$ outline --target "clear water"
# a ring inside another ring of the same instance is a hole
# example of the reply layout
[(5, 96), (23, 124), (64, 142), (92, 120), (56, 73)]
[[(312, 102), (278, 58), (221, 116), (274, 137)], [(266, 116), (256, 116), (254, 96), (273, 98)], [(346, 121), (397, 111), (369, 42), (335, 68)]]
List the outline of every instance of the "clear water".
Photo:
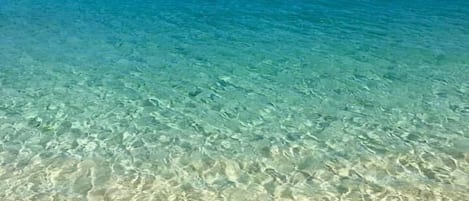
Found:
[(208, 1), (78, 0), (0, 0), (0, 200), (466, 200), (469, 192), (469, 1), (247, 1)]

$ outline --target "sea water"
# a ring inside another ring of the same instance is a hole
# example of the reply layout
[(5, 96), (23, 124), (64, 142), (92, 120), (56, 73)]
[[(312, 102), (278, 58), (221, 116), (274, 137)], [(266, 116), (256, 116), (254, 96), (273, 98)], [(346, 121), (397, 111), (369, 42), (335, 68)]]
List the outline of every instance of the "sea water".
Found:
[(0, 200), (323, 200), (467, 200), (469, 189), (469, 1), (379, 1), (311, 0), (279, 1), (235, 0), (231, 1), (69, 0), (0, 0)]

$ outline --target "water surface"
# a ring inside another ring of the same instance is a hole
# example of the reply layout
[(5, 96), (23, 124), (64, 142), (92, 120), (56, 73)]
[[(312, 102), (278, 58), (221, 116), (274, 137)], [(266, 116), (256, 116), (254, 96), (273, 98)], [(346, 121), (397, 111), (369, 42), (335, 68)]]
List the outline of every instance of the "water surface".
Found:
[(292, 1), (181, 1), (177, 2), (132, 0), (68, 0), (62, 1), (0, 0), (0, 200), (465, 200), (469, 190), (469, 3), (465, 1)]

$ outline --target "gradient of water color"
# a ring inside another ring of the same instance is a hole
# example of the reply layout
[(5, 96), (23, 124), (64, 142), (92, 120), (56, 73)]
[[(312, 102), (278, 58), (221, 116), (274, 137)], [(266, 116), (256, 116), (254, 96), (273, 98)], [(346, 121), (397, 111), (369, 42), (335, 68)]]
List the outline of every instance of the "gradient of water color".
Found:
[(0, 200), (325, 200), (466, 200), (469, 192), (469, 1), (343, 1), (255, 1), (226, 1), (74, 0), (0, 0)]

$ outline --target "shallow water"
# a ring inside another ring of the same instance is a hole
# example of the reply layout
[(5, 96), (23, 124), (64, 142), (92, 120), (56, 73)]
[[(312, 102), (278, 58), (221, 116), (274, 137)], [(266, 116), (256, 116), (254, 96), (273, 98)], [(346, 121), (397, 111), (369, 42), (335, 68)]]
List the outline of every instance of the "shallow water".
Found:
[(469, 189), (469, 3), (465, 1), (440, 2), (434, 1), (393, 2), (367, 1), (189, 1), (174, 3), (141, 0), (115, 1), (66, 0), (62, 1), (0, 0), (0, 200), (450, 200), (466, 200)]

